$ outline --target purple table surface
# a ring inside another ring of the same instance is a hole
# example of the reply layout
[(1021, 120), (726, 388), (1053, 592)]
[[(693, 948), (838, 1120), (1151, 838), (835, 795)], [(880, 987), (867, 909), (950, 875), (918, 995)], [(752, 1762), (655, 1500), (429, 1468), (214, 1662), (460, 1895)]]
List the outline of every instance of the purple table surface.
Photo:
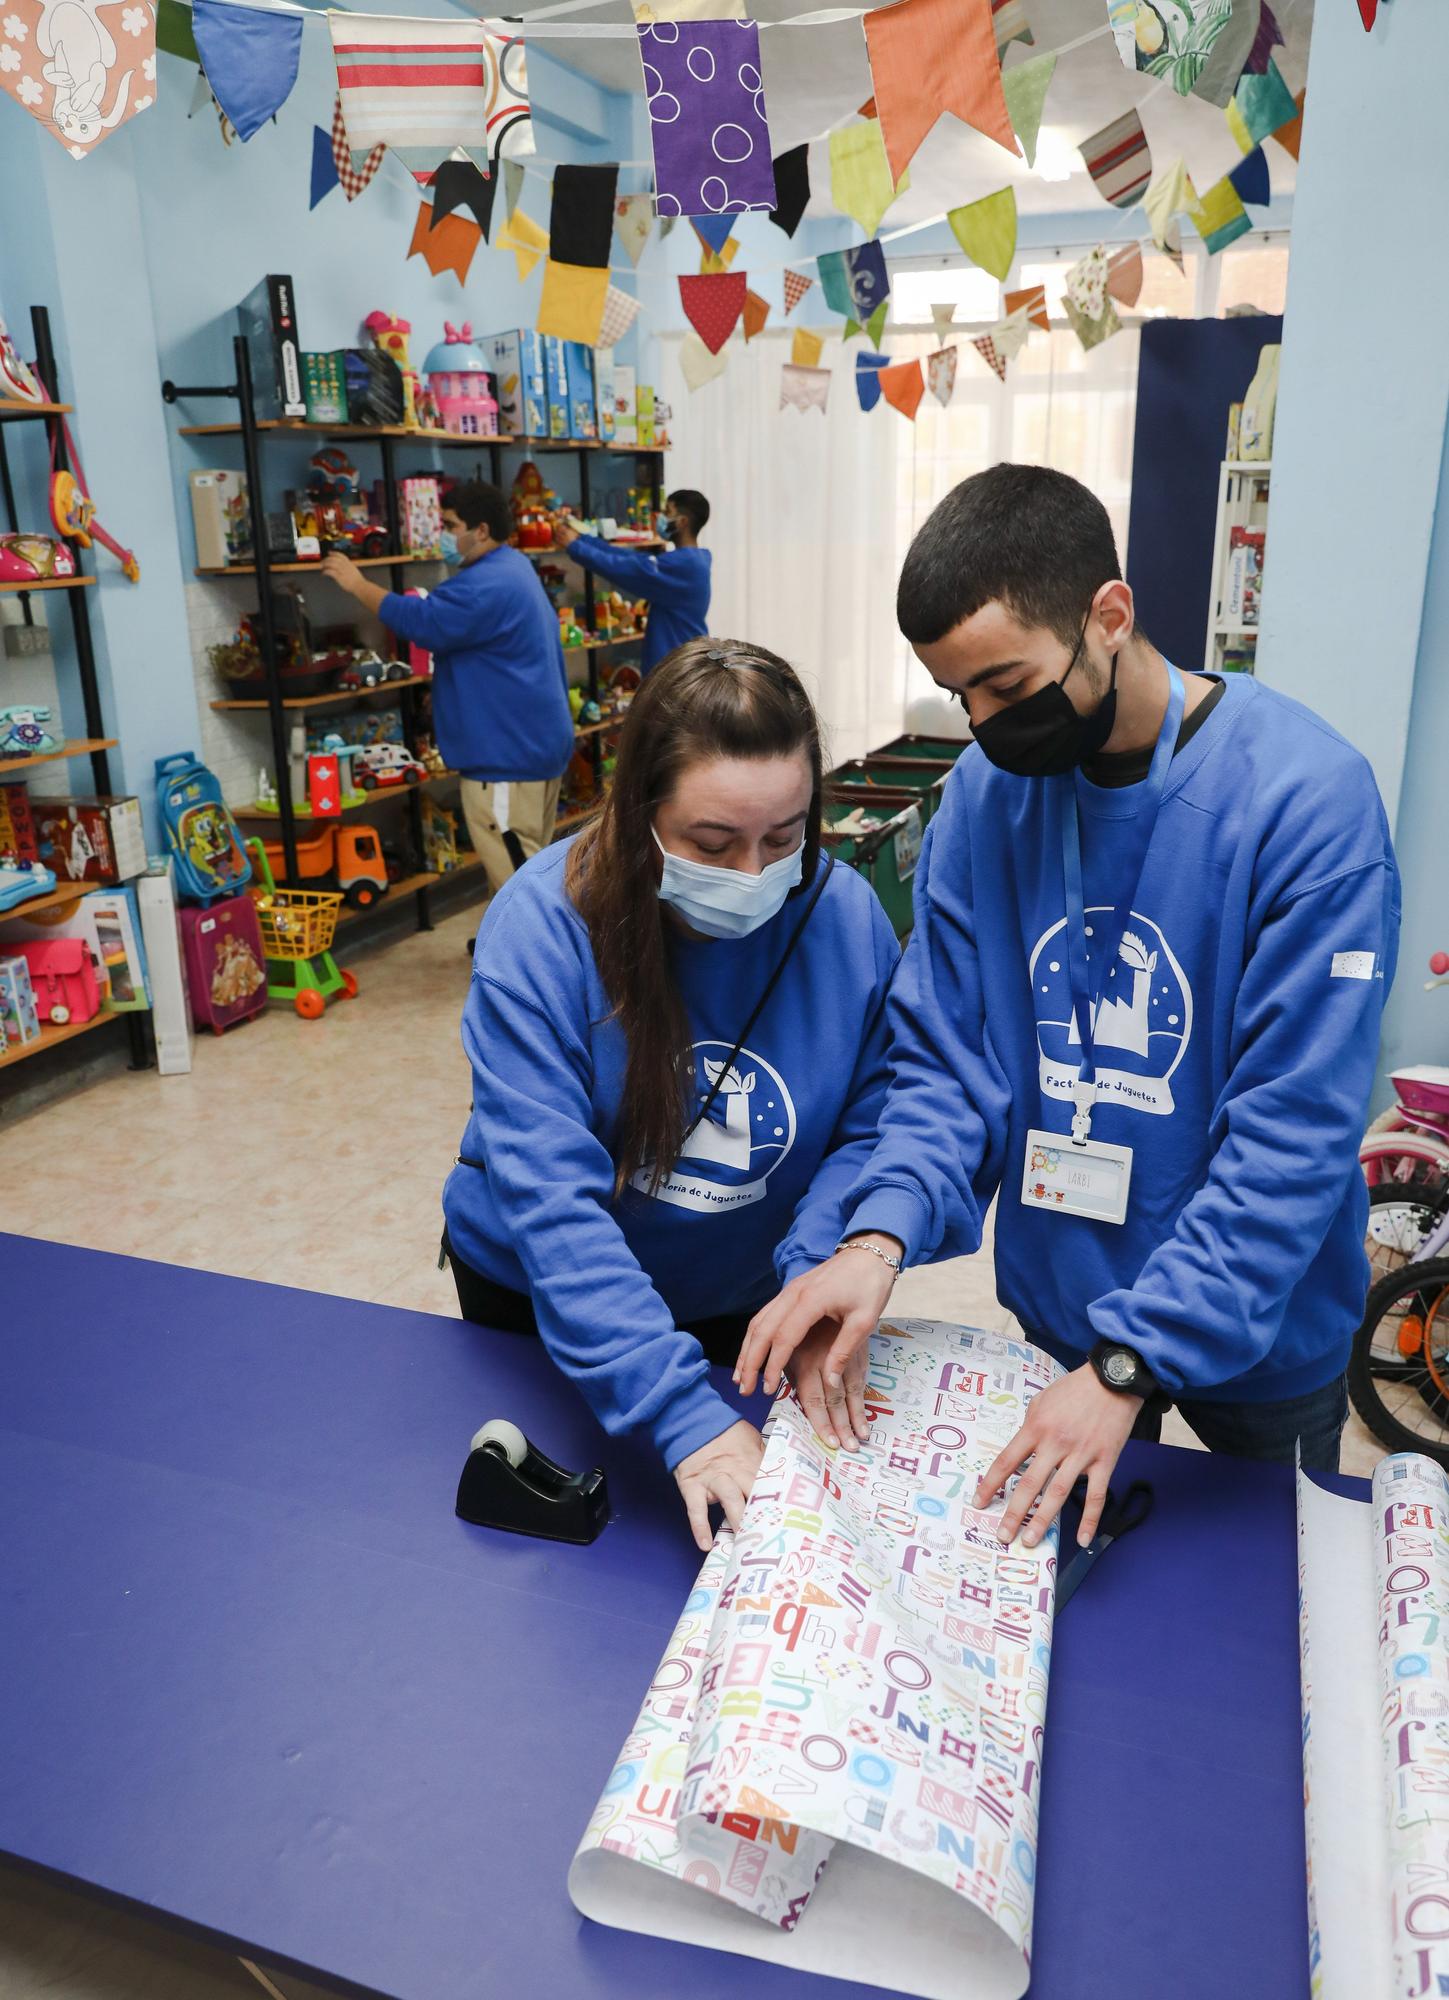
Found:
[[(418, 2000), (514, 1995), (776, 2000), (808, 1993), (798, 1974), (585, 1923), (567, 1900), (567, 1865), (691, 1585), (698, 1563), (671, 1480), (647, 1450), (605, 1438), (535, 1343), (435, 1317), (3, 1235), (0, 1242), (0, 1853), (343, 1990)], [(1308, 1993), (1291, 1473), (1193, 1453), (1132, 1445), (1118, 1475), (1150, 1477), (1158, 1500), (1149, 1522), (1101, 1560), (1062, 1618), (1052, 1671), (1031, 2000), (1293, 2000)], [(598, 1544), (582, 1550), (471, 1528), (453, 1516), (456, 1481), (477, 1423), (506, 1415), (563, 1464), (606, 1467), (615, 1517)], [(817, 1980), (818, 2000), (864, 2000), (878, 1988)]]

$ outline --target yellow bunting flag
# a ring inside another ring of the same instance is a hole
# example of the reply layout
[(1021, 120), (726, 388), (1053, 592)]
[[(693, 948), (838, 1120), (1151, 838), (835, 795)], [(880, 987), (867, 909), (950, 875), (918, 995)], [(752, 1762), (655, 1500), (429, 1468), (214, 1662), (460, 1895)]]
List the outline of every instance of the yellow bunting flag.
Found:
[(1004, 280), (1010, 271), (1016, 248), (1018, 222), (1015, 189), (1009, 186), (989, 196), (949, 211), (946, 218), (959, 244), (972, 261), (1000, 280)]
[(878, 120), (869, 120), (831, 133), (829, 143), (831, 170), (831, 198), (838, 209), (858, 222), (868, 238), (874, 238), (884, 214), (896, 197), (910, 186), (909, 172), (903, 174), (897, 182), (893, 180)]
[(493, 244), (494, 249), (510, 249), (514, 253), (519, 281), (527, 279), (541, 258), (548, 253), (549, 241), (548, 234), (521, 209), (515, 209), (502, 228), (495, 233)]
[(539, 333), (594, 347), (599, 337), (609, 285), (609, 269), (572, 265), (550, 258), (546, 262), (542, 293), (536, 326)]
[(795, 330), (792, 346), (791, 361), (793, 365), (813, 368), (818, 365), (823, 349), (822, 337), (802, 327)]

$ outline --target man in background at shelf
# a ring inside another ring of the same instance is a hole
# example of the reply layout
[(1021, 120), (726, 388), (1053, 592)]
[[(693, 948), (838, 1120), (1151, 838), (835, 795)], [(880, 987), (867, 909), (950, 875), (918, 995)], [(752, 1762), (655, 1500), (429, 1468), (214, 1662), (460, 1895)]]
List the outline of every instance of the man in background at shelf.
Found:
[(529, 559), (507, 543), (514, 526), (507, 498), (492, 484), (470, 481), (452, 488), (443, 502), (444, 558), (454, 572), (427, 595), (389, 593), (371, 582), (345, 554), (329, 555), (322, 566), (326, 574), (397, 636), (432, 652), (434, 725), (438, 749), (449, 767), (462, 775), (461, 802), (470, 835), (493, 892), (528, 858), (551, 844), (562, 776), (574, 751), (574, 737), (558, 618)]
[(697, 490), (681, 489), (670, 494), (657, 526), (673, 547), (659, 556), (605, 542), (601, 537), (583, 533), (565, 517), (555, 521), (555, 539), (576, 563), (648, 602), (650, 607), (642, 649), (641, 670), (646, 676), (658, 662), (684, 642), (706, 636), (711, 593), (711, 554), (698, 546), (698, 538), (710, 516), (709, 502)]

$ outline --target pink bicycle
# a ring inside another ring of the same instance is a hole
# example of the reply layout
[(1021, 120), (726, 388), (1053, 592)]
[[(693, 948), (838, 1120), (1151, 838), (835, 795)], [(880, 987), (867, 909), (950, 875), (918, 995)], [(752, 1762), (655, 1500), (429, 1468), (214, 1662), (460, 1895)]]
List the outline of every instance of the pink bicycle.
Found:
[[(1358, 1155), (1370, 1192), (1371, 1205), (1366, 1247), (1376, 1281), (1421, 1254), (1421, 1247), (1449, 1207), (1449, 1066), (1413, 1065), (1391, 1073), (1397, 1102), (1368, 1128)], [(1438, 952), (1428, 962), (1435, 977), (1426, 983), (1426, 991), (1449, 983), (1449, 953)]]

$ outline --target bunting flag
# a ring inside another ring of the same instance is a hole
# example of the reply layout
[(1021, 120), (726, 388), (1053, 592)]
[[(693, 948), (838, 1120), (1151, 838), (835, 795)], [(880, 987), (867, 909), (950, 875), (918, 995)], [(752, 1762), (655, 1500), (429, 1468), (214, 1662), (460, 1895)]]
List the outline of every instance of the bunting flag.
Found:
[(339, 185), (339, 178), (333, 153), (330, 133), (319, 125), (314, 131), (310, 184), (309, 209), (314, 209), (326, 195)]
[(1300, 90), (1295, 99), (1296, 115), (1270, 135), (1296, 161), (1299, 156), (1302, 132), (1305, 92)]
[(1215, 255), (1251, 229), (1251, 223), (1237, 192), (1229, 178), (1224, 177), (1207, 190), (1200, 199), (1192, 217), (1209, 255)]
[(1362, 24), (1366, 32), (1371, 32), (1376, 22), (1378, 5), (1378, 0), (1357, 0)]
[(844, 252), (833, 251), (820, 254), (816, 261), (824, 299), (829, 310), (849, 319), (854, 311)]
[(1044, 284), (1006, 292), (1003, 302), (1007, 319), (1015, 319), (1019, 313), (1028, 321), (1046, 331), (1050, 331), (1050, 319), (1046, 301)]
[(814, 409), (826, 412), (831, 377), (828, 369), (792, 363), (782, 366), (780, 408), (793, 407), (803, 412)]
[(1057, 60), (1055, 52), (1049, 52), (1002, 71), (1002, 83), (1004, 96), (1011, 124), (1029, 165), (1034, 165), (1041, 122), (1046, 98), (1054, 76)]
[(1193, 214), (1197, 206), (1197, 195), (1183, 159), (1179, 158), (1153, 180), (1143, 198), (1143, 204), (1157, 248), (1170, 256), (1182, 269), (1182, 255), (1180, 231), (1174, 219), (1180, 213)]
[(746, 14), (745, 0), (632, 0), (632, 9), (636, 25), (656, 22), (691, 21), (708, 19), (743, 20)]
[(846, 341), (864, 332), (874, 348), (879, 346), (887, 317), (889, 301), (883, 299), (863, 326), (854, 317), (848, 318), (841, 340)]
[[(157, 63), (157, 21), (151, 6), (136, 4), (119, 14), (109, 6), (101, 13), (95, 4), (60, 5), (56, 0), (17, 0), (3, 9), (3, 32), (0, 36), (0, 89), (40, 124), (77, 160), (85, 159), (113, 131), (155, 102)], [(35, 177), (14, 163), (4, 179), (10, 209), (4, 228), (10, 235), (43, 230), (44, 222), (21, 192)], [(222, 138), (230, 144), (228, 126), (222, 125)]]
[(857, 221), (868, 238), (874, 237), (889, 206), (910, 185), (909, 172), (893, 181), (879, 120), (870, 120), (832, 132), (828, 143), (831, 166), (831, 198), (838, 210)]
[(347, 130), (354, 149), (388, 145), (419, 180), (424, 182), (458, 147), (494, 168), (502, 157), (530, 154), (534, 149), (522, 36), (492, 33), (482, 20), (399, 19), (332, 10), (328, 15)]
[(938, 338), (944, 339), (955, 318), (956, 307), (954, 303), (932, 304), (930, 308), (932, 319)]
[(200, 59), (193, 32), (191, 7), (183, 4), (183, 0), (159, 0), (156, 15), (156, 42), (158, 50), (199, 65)]
[(1265, 74), (1274, 48), (1284, 44), (1284, 36), (1267, 0), (1262, 0), (1260, 21), (1254, 43), (1245, 65), (1245, 71), (1255, 74)]
[(640, 310), (640, 301), (635, 297), (610, 284), (607, 288), (601, 324), (595, 343), (596, 347), (603, 350), (611, 348), (627, 333), (634, 323)]
[(703, 243), (699, 269), (702, 275), (717, 274), (725, 271), (733, 265), (740, 246), (738, 240), (732, 237), (724, 243), (722, 250), (717, 253)]
[(955, 346), (946, 346), (926, 357), (926, 372), (928, 384), (931, 392), (942, 407), (949, 405), (953, 395), (957, 369), (958, 351)]
[(514, 255), (519, 282), (526, 280), (549, 248), (548, 234), (521, 209), (515, 209), (502, 228), (495, 242), (494, 248), (511, 250)]
[(1190, 94), (1207, 65), (1212, 49), (1232, 21), (1231, 0), (1209, 0), (1209, 4), (1194, 7), (1174, 4), (1159, 6), (1151, 0), (1109, 0), (1108, 13), (1119, 54), (1126, 67), (1166, 80), (1181, 97)]
[(804, 328), (797, 328), (794, 334), (791, 353), (791, 364), (812, 370), (819, 364), (824, 342), (820, 336)]
[[(563, 266), (605, 269), (609, 261), (618, 173), (617, 165), (584, 165), (560, 164), (554, 170), (549, 231), (551, 258)], [(602, 313), (602, 291), (598, 303)]]
[(692, 220), (692, 227), (703, 245), (717, 256), (722, 256), (735, 228), (735, 217), (731, 215), (699, 215)]
[(609, 285), (608, 268), (571, 264), (550, 256), (546, 261), (536, 328), (539, 334), (593, 346), (597, 344)]
[(434, 227), (458, 208), (468, 208), (486, 239), (489, 234), (498, 178), (483, 174), (473, 160), (466, 158), (449, 158), (440, 165), (432, 181), (432, 210)]
[(661, 21), (638, 27), (655, 167), (655, 203), (659, 214), (717, 217), (751, 209), (774, 210), (776, 192), (763, 90), (758, 26), (751, 20)]
[(728, 366), (728, 357), (721, 351), (715, 351), (693, 330), (686, 333), (680, 347), (680, 366), (690, 393), (695, 392), (707, 382), (720, 376)]
[(1105, 245), (1098, 244), (1067, 270), (1065, 284), (1065, 297), (1086, 319), (1094, 321), (1102, 316), (1106, 303), (1109, 260)]
[(860, 408), (865, 412), (872, 410), (879, 402), (881, 393), (879, 379), (880, 372), (890, 365), (888, 356), (876, 353), (861, 353), (856, 356), (856, 387)]
[(783, 291), (785, 312), (788, 316), (813, 285), (815, 280), (787, 267), (783, 277)]
[(771, 221), (789, 237), (793, 237), (810, 199), (810, 187), (807, 144), (801, 144), (775, 158), (773, 165), (776, 199), (770, 217)]
[(461, 285), (465, 282), (472, 259), (482, 238), (482, 231), (475, 222), (454, 214), (435, 222), (431, 205), (425, 201), (420, 203), (407, 256), (421, 255), (434, 277), (451, 268)]
[(1015, 41), (1033, 45), (1035, 39), (1023, 0), (991, 0), (991, 6), (994, 38), (999, 58), (1003, 57), (1007, 48)]
[(972, 345), (997, 375), (1002, 382), (1006, 380), (1007, 366), (1007, 359), (997, 348), (992, 334), (987, 334), (972, 338)]
[(503, 163), (503, 180), (505, 195), (505, 218), (511, 220), (523, 190), (525, 170), (520, 162), (506, 158)]
[[(1005, 360), (1009, 361), (1015, 358), (1028, 341), (1032, 325), (1037, 323), (1028, 307), (1021, 306), (1005, 315), (989, 332), (996, 351)], [(1044, 322), (1049, 330), (1049, 320)]]
[(745, 274), (724, 273), (698, 276), (680, 276), (678, 283), (685, 315), (711, 354), (718, 355), (742, 316), (747, 289)]
[(351, 148), (345, 123), (340, 91), (335, 99), (331, 130), (332, 150), (340, 184), (349, 202), (355, 200), (371, 181), (380, 167), (386, 149), (381, 145), (374, 146), (366, 155), (354, 154)]
[(919, 359), (891, 365), (879, 371), (878, 380), (881, 394), (887, 402), (909, 420), (914, 421), (924, 390), (924, 382)]
[(193, 0), (192, 27), (201, 63), (216, 99), (244, 143), (262, 129), (282, 106), (296, 83), (300, 56), (303, 16), (229, 4), (229, 0)]
[(946, 111), (1016, 155), (1018, 148), (1004, 97), (990, 0), (898, 0), (898, 4), (873, 9), (864, 15), (864, 27), (880, 127), (891, 173), (898, 184), (926, 136)]
[(1227, 122), (1244, 154), (1297, 116), (1297, 104), (1271, 57), (1263, 75), (1245, 74), (1239, 82), (1235, 95), (1226, 110)]
[(1244, 205), (1267, 206), (1271, 199), (1271, 184), (1266, 156), (1261, 141), (1227, 176)]
[(637, 267), (652, 230), (654, 219), (653, 198), (648, 193), (616, 197), (614, 221), (615, 231), (633, 266)]
[(1077, 334), (1083, 349), (1090, 350), (1121, 330), (1121, 322), (1110, 298), (1106, 298), (1101, 315), (1090, 319), (1068, 296), (1063, 302), (1065, 314)]
[(1018, 226), (1015, 188), (1008, 186), (995, 193), (947, 212), (946, 219), (961, 248), (973, 262), (1004, 282), (1015, 256)]
[[(1262, 0), (1231, 0), (1230, 17), (1212, 45), (1206, 61), (1192, 86), (1192, 95), (1219, 108), (1226, 108), (1247, 65), (1260, 29)], [(1222, 0), (1213, 0), (1216, 6), (1222, 6)]]
[(762, 331), (767, 321), (770, 309), (768, 301), (752, 290), (747, 288), (743, 310), (743, 320), (744, 336), (747, 343)]
[(1088, 171), (1104, 199), (1122, 209), (1130, 208), (1141, 199), (1151, 180), (1151, 159), (1146, 136), (1137, 112), (1130, 110), (1082, 143), (1080, 150)]
[(1144, 278), (1144, 268), (1140, 244), (1134, 243), (1119, 246), (1109, 256), (1106, 283), (1106, 293), (1120, 304), (1129, 308), (1135, 306), (1140, 296)]
[(852, 316), (864, 322), (872, 317), (888, 300), (890, 282), (883, 249), (877, 240), (843, 252), (844, 265), (850, 296)]

